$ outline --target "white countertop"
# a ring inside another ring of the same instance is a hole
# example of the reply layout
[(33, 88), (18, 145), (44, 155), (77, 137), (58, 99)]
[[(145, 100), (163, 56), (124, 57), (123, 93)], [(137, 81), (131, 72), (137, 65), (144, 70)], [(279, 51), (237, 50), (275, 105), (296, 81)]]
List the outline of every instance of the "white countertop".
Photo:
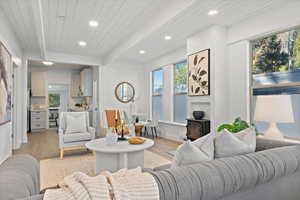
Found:
[(48, 110), (46, 109), (32, 109), (29, 111), (34, 112), (43, 112)]
[(147, 140), (142, 144), (129, 144), (128, 141), (118, 141), (117, 144), (113, 145), (107, 145), (106, 142), (105, 138), (101, 138), (101, 139), (92, 140), (85, 145), (88, 149), (93, 150), (97, 152), (110, 153), (122, 153), (139, 151), (147, 149), (153, 146), (154, 144), (153, 140), (146, 138), (143, 139)]

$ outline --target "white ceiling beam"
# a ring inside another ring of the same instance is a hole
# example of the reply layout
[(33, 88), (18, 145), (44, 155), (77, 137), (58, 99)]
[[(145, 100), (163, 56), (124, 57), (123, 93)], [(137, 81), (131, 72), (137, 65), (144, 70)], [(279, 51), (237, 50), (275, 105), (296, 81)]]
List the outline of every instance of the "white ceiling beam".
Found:
[(176, 0), (178, 1), (173, 1), (168, 8), (161, 9), (162, 12), (158, 14), (156, 12), (154, 15), (153, 20), (149, 21), (145, 26), (134, 34), (126, 41), (122, 43), (116, 48), (108, 55), (105, 57), (104, 64), (106, 65), (112, 62), (117, 59), (127, 50), (133, 47), (141, 41), (146, 38), (159, 29), (176, 17), (185, 11), (193, 5), (198, 0)]
[[(47, 51), (47, 60), (50, 61), (57, 63), (76, 64), (94, 66), (102, 66), (102, 62), (100, 58), (91, 56), (84, 56), (72, 54), (61, 53), (49, 51)], [(37, 60), (41, 61), (46, 60), (37, 52), (26, 52), (24, 56), (26, 60)]]
[(44, 23), (43, 14), (42, 4), (41, 0), (33, 0), (31, 2), (32, 4), (32, 8), (34, 20), (34, 24), (36, 32), (38, 39), (39, 46), (41, 57), (42, 59), (47, 60), (46, 42), (45, 37)]

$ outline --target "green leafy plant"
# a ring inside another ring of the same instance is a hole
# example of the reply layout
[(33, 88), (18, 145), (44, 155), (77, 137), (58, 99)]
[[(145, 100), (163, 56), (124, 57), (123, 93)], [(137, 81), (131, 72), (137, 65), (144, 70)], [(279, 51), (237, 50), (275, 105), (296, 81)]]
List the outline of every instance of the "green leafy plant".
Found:
[(250, 127), (250, 126), (247, 122), (243, 120), (239, 117), (237, 117), (232, 124), (223, 124), (218, 127), (217, 131), (219, 132), (225, 129), (232, 133), (237, 133), (241, 131)]

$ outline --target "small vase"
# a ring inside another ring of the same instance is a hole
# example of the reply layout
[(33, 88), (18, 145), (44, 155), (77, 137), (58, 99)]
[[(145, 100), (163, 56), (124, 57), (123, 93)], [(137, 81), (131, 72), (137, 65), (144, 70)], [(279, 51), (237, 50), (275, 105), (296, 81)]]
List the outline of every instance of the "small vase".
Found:
[(107, 132), (105, 139), (106, 140), (106, 144), (108, 145), (112, 145), (117, 144), (118, 138), (118, 134), (117, 134), (111, 131), (113, 130), (109, 129)]
[(201, 120), (204, 116), (205, 115), (204, 111), (193, 111), (193, 115), (196, 121), (197, 120)]

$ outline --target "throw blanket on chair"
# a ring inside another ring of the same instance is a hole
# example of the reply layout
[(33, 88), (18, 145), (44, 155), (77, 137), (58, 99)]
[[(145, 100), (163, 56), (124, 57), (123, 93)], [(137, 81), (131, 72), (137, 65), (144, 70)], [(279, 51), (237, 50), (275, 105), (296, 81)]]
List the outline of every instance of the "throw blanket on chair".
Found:
[(123, 169), (115, 173), (103, 172), (97, 176), (93, 177), (87, 176), (86, 174), (79, 172), (74, 173), (64, 178), (63, 182), (59, 184), (60, 188), (47, 190), (44, 196), (44, 200), (139, 200), (143, 199), (150, 200), (159, 200), (159, 193), (158, 186), (153, 176), (148, 173), (142, 173), (141, 168), (137, 168), (131, 170)]

